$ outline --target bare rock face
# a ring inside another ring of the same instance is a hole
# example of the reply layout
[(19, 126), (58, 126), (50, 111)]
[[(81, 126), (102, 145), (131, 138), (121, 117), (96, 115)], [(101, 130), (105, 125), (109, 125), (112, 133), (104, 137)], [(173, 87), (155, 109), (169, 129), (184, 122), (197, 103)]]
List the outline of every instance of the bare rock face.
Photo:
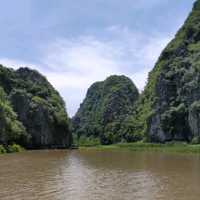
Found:
[(9, 98), (10, 103), (13, 109), (17, 114), (17, 119), (22, 123), (26, 130), (28, 137), (28, 142), (24, 145), (28, 148), (65, 148), (70, 147), (72, 142), (72, 138), (71, 134), (69, 130), (69, 121), (68, 116), (65, 109), (65, 105), (62, 99), (59, 95), (57, 91), (53, 88), (46, 78), (34, 70), (31, 70), (27, 68), (21, 68), (16, 71), (0, 66), (0, 84), (5, 90)]
[(192, 135), (193, 133), (193, 138), (199, 142), (200, 142), (200, 101), (196, 101), (190, 106), (189, 115), (189, 125), (191, 129)]

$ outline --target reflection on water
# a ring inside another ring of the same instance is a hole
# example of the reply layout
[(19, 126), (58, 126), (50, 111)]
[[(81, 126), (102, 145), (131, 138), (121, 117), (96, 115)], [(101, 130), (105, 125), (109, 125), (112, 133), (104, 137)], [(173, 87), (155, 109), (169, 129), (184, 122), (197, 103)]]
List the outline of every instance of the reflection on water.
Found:
[(34, 151), (0, 156), (0, 199), (3, 200), (133, 200), (194, 200), (199, 200), (200, 196), (200, 157), (197, 155), (177, 155), (169, 154), (128, 152), (124, 151), (116, 151), (106, 150), (102, 151), (88, 150), (81, 150), (79, 151)]

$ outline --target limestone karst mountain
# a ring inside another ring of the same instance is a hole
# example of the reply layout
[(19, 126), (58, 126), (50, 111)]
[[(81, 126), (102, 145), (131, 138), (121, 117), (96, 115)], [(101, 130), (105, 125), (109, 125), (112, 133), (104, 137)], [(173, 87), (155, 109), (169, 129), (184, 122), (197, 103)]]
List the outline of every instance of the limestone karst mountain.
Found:
[(102, 144), (109, 144), (122, 141), (121, 140), (133, 141), (136, 140), (135, 136), (131, 135), (132, 139), (128, 134), (128, 132), (125, 128), (126, 123), (125, 121), (128, 115), (132, 113), (133, 107), (135, 103), (139, 96), (138, 90), (130, 79), (124, 76), (118, 76), (114, 75), (109, 77), (104, 81), (95, 83), (89, 88), (85, 99), (81, 105), (78, 111), (73, 119), (73, 123), (75, 131), (75, 133), (81, 136), (82, 135), (89, 137), (91, 136), (100, 138)]
[(15, 71), (15, 70), (0, 66), (0, 78), (1, 94), (2, 98), (0, 100), (1, 105), (0, 108), (0, 143), (6, 145), (15, 142), (29, 148), (63, 148), (71, 146), (72, 138), (69, 129), (68, 115), (67, 115), (64, 102), (58, 93), (47, 80), (47, 79), (38, 72), (34, 70), (30, 70), (29, 68), (21, 68)]
[(143, 93), (137, 106), (137, 114), (132, 121), (138, 129), (136, 130), (144, 133), (149, 141), (156, 142), (162, 142), (174, 140), (179, 140), (199, 142), (200, 134), (200, 0), (198, 0), (194, 5), (193, 9), (182, 28), (178, 32), (173, 40), (168, 45), (162, 53), (156, 65), (149, 75), (148, 83)]

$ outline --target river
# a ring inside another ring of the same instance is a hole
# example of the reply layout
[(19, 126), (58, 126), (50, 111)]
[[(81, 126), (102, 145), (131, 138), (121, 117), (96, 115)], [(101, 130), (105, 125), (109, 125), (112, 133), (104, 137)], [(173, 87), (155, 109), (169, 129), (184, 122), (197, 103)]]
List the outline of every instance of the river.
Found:
[(0, 156), (0, 200), (200, 200), (200, 155), (189, 155), (142, 152), (134, 152), (122, 150), (97, 150), (91, 149), (89, 150), (59, 151), (31, 151), (15, 154), (8, 154)]

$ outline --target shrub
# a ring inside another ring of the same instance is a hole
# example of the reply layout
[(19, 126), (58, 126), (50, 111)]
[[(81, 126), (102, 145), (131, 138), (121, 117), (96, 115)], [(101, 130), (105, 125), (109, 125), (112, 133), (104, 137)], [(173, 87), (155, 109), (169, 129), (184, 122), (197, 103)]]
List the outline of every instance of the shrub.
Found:
[(0, 145), (0, 154), (3, 154), (7, 152), (3, 145)]
[(100, 141), (99, 138), (97, 138), (90, 136), (92, 137), (81, 136), (79, 139), (75, 138), (74, 141), (75, 145), (82, 146), (89, 146), (87, 147), (92, 146), (96, 146), (100, 145)]
[(200, 144), (200, 137), (198, 136), (197, 136), (193, 138), (191, 142), (193, 144)]
[(20, 152), (24, 150), (21, 146), (16, 144), (11, 144), (13, 145), (8, 145), (7, 150), (8, 153)]

